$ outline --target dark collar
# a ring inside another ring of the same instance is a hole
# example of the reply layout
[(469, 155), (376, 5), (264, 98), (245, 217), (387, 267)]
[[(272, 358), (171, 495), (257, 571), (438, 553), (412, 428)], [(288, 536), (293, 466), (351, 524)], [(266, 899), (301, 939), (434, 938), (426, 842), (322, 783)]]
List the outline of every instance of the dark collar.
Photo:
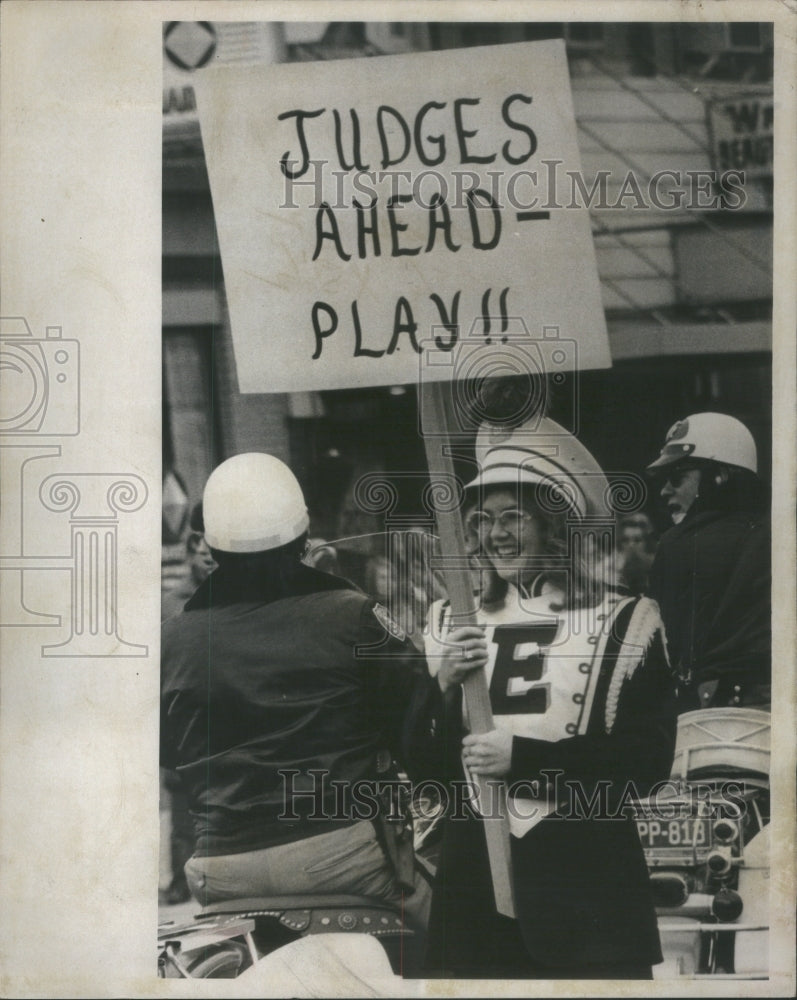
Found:
[(185, 606), (185, 611), (242, 603), (270, 603), (284, 598), (341, 589), (358, 590), (351, 582), (300, 563), (288, 578), (275, 578), (271, 576), (253, 577), (242, 577), (229, 567), (218, 567), (198, 588)]

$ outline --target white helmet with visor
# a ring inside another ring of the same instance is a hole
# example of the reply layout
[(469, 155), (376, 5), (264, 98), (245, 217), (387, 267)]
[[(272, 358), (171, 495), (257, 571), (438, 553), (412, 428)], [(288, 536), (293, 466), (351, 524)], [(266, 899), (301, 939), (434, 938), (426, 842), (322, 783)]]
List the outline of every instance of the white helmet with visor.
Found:
[(649, 473), (669, 465), (691, 459), (697, 459), (721, 463), (745, 469), (757, 474), (757, 454), (755, 442), (750, 432), (742, 422), (730, 416), (712, 412), (706, 412), (691, 415), (673, 424), (667, 432), (665, 443), (658, 458), (647, 467)]

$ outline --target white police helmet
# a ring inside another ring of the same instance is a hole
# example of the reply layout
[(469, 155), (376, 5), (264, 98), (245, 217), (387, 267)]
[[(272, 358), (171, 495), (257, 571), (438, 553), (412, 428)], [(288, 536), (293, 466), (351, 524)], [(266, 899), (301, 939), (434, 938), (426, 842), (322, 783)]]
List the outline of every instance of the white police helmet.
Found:
[(308, 529), (309, 519), (303, 494), (296, 477), (286, 465), (276, 457), (262, 453), (244, 453), (226, 460), (213, 471), (206, 484), (203, 497), (203, 511), (206, 541), (211, 548), (233, 553), (251, 553), (273, 549), (289, 543), (303, 534)]
[(757, 454), (755, 442), (749, 430), (739, 420), (724, 414), (705, 412), (691, 415), (675, 423), (668, 431), (664, 445), (658, 458), (646, 468), (650, 471), (687, 459), (702, 459), (735, 466), (757, 473)]
[(591, 517), (607, 517), (611, 515), (609, 483), (603, 471), (587, 448), (565, 428), (549, 418), (535, 416), (526, 423), (511, 429), (487, 423), (482, 425), (477, 435), (476, 456), (480, 471), (478, 476), (464, 487), (469, 491), (499, 485), (518, 488), (525, 484), (538, 485), (538, 500), (552, 510), (568, 510), (579, 519)]

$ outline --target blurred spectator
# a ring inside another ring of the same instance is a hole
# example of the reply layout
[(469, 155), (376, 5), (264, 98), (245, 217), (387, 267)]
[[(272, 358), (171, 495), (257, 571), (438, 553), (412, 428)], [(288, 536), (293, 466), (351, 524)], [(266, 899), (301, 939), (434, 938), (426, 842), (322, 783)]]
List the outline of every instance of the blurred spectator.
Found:
[(175, 587), (165, 592), (162, 596), (161, 620), (163, 621), (182, 611), (184, 605), (198, 587), (216, 567), (204, 537), (204, 528), (201, 501), (193, 507), (189, 522), (189, 530), (185, 544), (186, 554), (182, 579)]
[(325, 539), (318, 537), (309, 537), (307, 545), (307, 549), (303, 561), (306, 565), (324, 572), (340, 575), (338, 565), (337, 553), (334, 545), (330, 545)]
[(653, 563), (657, 544), (656, 533), (650, 518), (645, 513), (637, 512), (619, 517), (617, 528), (617, 565), (618, 583), (633, 594), (643, 594), (648, 592), (650, 571)]

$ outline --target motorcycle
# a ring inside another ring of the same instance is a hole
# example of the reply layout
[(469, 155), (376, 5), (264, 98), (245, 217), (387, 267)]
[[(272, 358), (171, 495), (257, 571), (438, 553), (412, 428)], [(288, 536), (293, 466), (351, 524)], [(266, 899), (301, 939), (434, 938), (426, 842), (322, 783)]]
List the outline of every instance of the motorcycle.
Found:
[(656, 978), (766, 979), (768, 975), (769, 945), (767, 899), (769, 872), (769, 790), (770, 712), (749, 708), (713, 708), (684, 713), (679, 719), (672, 779), (664, 794), (638, 803), (637, 823), (645, 854), (658, 915), (664, 962), (653, 970)]
[(204, 907), (193, 920), (183, 924), (162, 924), (158, 929), (158, 975), (162, 978), (236, 978), (274, 952), (312, 935), (374, 937), (381, 945), (388, 963), (381, 971), (384, 977), (400, 977), (405, 970), (405, 957), (415, 932), (406, 925), (400, 910), (376, 899), (351, 895), (319, 895), (237, 899)]

